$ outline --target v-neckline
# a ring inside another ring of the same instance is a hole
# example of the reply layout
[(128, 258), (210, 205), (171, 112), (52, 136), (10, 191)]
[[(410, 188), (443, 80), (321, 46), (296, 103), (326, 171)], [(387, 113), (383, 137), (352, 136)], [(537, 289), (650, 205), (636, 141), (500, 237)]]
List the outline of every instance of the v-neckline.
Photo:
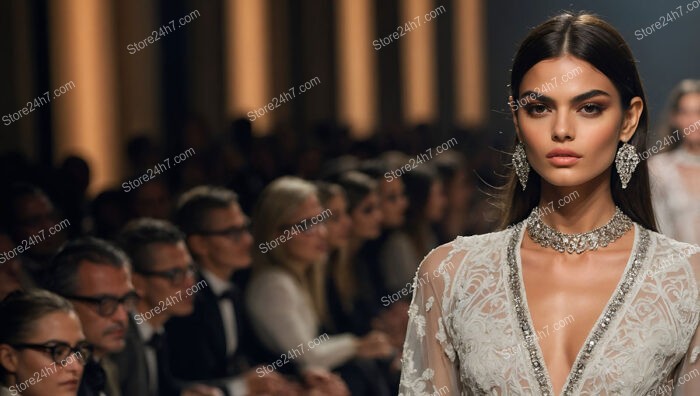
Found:
[[(560, 394), (565, 395), (572, 394), (582, 377), (586, 364), (592, 355), (595, 348), (615, 318), (617, 310), (625, 303), (625, 297), (635, 283), (645, 256), (649, 244), (639, 242), (643, 238), (647, 242), (648, 235), (644, 229), (633, 222), (634, 234), (634, 242), (622, 275), (615, 288), (595, 323), (588, 333), (568, 373)], [(534, 328), (527, 300), (522, 273), (522, 264), (520, 250), (527, 224), (527, 219), (516, 226), (507, 251), (509, 270), (509, 281), (511, 300), (515, 307), (518, 325), (524, 338), (529, 359), (541, 392), (544, 396), (551, 396), (555, 395), (552, 384)]]

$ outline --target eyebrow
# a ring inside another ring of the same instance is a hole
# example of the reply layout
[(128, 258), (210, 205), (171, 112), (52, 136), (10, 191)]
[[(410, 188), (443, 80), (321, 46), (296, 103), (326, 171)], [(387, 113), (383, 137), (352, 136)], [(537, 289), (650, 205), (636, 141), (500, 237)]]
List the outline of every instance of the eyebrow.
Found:
[[(570, 102), (572, 104), (587, 100), (597, 96), (602, 96), (611, 97), (611, 95), (604, 91), (596, 89), (580, 94), (571, 99)], [(540, 95), (533, 91), (525, 91), (520, 96), (520, 101), (524, 98), (529, 97), (533, 94), (539, 101), (550, 104), (554, 103), (554, 99), (548, 96), (544, 95)]]

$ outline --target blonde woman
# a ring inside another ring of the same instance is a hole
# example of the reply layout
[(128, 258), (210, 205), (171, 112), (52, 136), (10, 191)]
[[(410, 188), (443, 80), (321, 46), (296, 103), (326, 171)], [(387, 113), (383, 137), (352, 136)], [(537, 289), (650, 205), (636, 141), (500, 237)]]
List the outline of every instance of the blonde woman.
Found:
[[(253, 216), (253, 235), (256, 245), (253, 258), (253, 274), (247, 290), (247, 304), (254, 327), (262, 340), (269, 348), (285, 355), (285, 360), (294, 361), (304, 373), (337, 369), (358, 357), (373, 358), (386, 353), (383, 349), (384, 340), (374, 334), (359, 338), (349, 333), (334, 335), (322, 334), (320, 329), (326, 314), (324, 295), (324, 270), (322, 264), (327, 256), (326, 227), (324, 222), (331, 214), (322, 208), (317, 197), (317, 191), (313, 184), (294, 177), (282, 177), (269, 184), (261, 194)], [(337, 394), (342, 394), (343, 384), (337, 377), (332, 377), (335, 382), (331, 390)]]

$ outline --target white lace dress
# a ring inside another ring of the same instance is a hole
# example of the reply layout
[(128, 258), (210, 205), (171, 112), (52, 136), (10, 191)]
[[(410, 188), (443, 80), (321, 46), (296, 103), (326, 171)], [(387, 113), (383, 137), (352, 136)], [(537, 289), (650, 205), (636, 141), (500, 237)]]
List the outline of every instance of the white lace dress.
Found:
[[(414, 295), (409, 311), (409, 323), (404, 349), (400, 395), (553, 395), (552, 387), (530, 317), (521, 274), (520, 247), (525, 230), (524, 221), (506, 230), (478, 236), (462, 237), (435, 249), (423, 260), (414, 280)], [(687, 258), (698, 251), (698, 247), (676, 241), (635, 224), (634, 246), (621, 280), (579, 352), (562, 391), (567, 395), (700, 395), (700, 336), (695, 337), (700, 317), (699, 287), (700, 271)]]

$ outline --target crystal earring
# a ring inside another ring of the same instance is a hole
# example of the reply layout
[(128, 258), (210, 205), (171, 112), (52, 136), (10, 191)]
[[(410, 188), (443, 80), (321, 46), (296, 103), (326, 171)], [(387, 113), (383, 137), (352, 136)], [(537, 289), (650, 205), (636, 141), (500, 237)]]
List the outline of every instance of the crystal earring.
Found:
[(524, 146), (522, 142), (518, 142), (515, 148), (512, 158), (512, 164), (515, 169), (516, 174), (524, 191), (526, 187), (530, 170), (530, 166), (527, 160), (526, 153), (525, 154)]
[(616, 169), (619, 175), (622, 184), (622, 188), (626, 189), (634, 171), (640, 161), (639, 156), (634, 147), (634, 146), (626, 142), (624, 142), (617, 152), (615, 160)]

